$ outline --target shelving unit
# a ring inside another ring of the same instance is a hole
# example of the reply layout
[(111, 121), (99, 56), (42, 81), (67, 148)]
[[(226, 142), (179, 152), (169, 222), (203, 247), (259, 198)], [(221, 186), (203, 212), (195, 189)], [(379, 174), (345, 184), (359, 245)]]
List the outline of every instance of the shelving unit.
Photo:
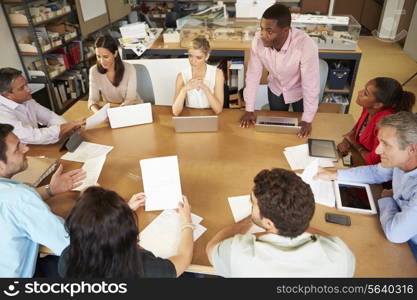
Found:
[[(36, 1), (28, 0), (4, 0), (2, 4), (3, 11), (10, 29), (12, 37), (19, 55), (26, 77), (30, 83), (41, 83), (45, 84), (49, 101), (43, 101), (43, 104), (60, 115), (88, 92), (88, 77), (86, 71), (82, 76), (82, 72), (87, 70), (87, 64), (85, 59), (78, 66), (81, 77), (73, 77), (74, 90), (77, 81), (77, 89), (75, 95), (71, 89), (69, 94), (66, 89), (62, 90), (65, 95), (57, 91), (58, 84), (54, 80), (68, 71), (74, 71), (74, 64), (68, 68), (56, 70), (51, 73), (47, 63), (48, 55), (53, 54), (56, 50), (61, 49), (70, 45), (74, 42), (79, 41), (80, 51), (80, 58), (83, 54), (83, 46), (80, 34), (77, 30), (74, 37), (68, 38), (66, 36), (60, 36), (61, 44), (53, 46), (49, 42), (50, 48), (44, 51), (37, 36), (36, 28), (47, 25), (52, 22), (63, 20), (71, 20), (71, 24), (77, 24), (76, 19), (74, 6), (70, 2), (65, 8), (59, 9), (61, 13), (53, 15), (46, 20), (36, 21), (32, 18), (30, 10), (31, 4)], [(32, 52), (22, 51), (19, 46), (18, 38), (23, 35), (29, 37), (33, 42), (36, 52)], [(9, 9), (17, 6), (22, 9), (24, 13), (23, 15), (16, 14), (22, 20), (26, 19), (28, 23), (14, 23), (15, 20), (10, 17), (9, 13)], [(43, 72), (44, 76), (31, 77), (28, 68), (35, 60), (40, 62), (40, 67), (38, 70)], [(81, 91), (81, 81), (82, 79), (84, 88)], [(80, 80), (80, 87), (78, 84)]]
[[(33, 0), (3, 0), (1, 4), (15, 45), (26, 77), (30, 83), (40, 83), (45, 84), (48, 98), (38, 102), (59, 114), (64, 113), (68, 108), (88, 93), (88, 70), (91, 65), (90, 60), (95, 57), (95, 53), (84, 53), (86, 41), (101, 32), (110, 28), (115, 24), (125, 18), (131, 10), (129, 4), (123, 0), (106, 0), (106, 13), (86, 22), (84, 21), (79, 0), (71, 0), (63, 1), (66, 5), (65, 10), (60, 7), (55, 12), (43, 14), (43, 17), (31, 17), (30, 6), (39, 1)], [(64, 30), (65, 34), (58, 37), (52, 37), (48, 35), (46, 46), (41, 44), (36, 32), (38, 28), (45, 36), (42, 26), (51, 27), (51, 23), (67, 19), (74, 27), (62, 29), (58, 26), (60, 34)], [(47, 59), (56, 61), (57, 57), (65, 67), (60, 65), (54, 70), (48, 68)], [(19, 47), (19, 41), (22, 37), (31, 39), (30, 43)], [(19, 6), (18, 13), (9, 16), (9, 8)], [(34, 63), (38, 72), (30, 74), (29, 65)], [(47, 20), (41, 18), (51, 15)], [(64, 56), (55, 56), (54, 54), (63, 54)], [(79, 46), (80, 53), (76, 50)], [(79, 45), (70, 46), (74, 43)]]

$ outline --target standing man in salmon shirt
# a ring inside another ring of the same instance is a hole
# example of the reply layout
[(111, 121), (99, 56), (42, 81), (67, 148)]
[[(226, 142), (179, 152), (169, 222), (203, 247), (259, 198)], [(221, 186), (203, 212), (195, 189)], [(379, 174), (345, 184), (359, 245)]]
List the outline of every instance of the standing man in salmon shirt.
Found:
[(295, 28), (291, 28), (291, 14), (288, 7), (277, 3), (265, 11), (261, 20), (261, 32), (255, 36), (251, 46), (251, 54), (247, 72), (244, 93), (244, 97), (246, 104), (246, 111), (240, 121), (241, 127), (248, 127), (256, 122), (256, 116), (254, 112), (257, 89), (262, 75), (263, 67), (269, 72), (268, 79), (268, 99), (271, 110), (288, 111), (290, 103), (294, 112), (303, 112), (300, 124), (301, 128), (298, 133), (298, 137), (305, 137), (310, 135), (312, 128), (311, 124), (317, 111), (320, 85), (319, 63), (318, 48), (314, 41), (304, 32)]

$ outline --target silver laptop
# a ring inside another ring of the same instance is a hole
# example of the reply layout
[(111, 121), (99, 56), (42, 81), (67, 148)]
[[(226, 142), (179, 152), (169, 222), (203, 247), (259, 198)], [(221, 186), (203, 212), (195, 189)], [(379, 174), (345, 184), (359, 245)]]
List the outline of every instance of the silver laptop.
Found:
[(272, 132), (281, 133), (294, 134), (298, 133), (302, 126), (298, 126), (298, 118), (277, 117), (261, 116), (257, 116), (255, 127), (255, 130), (265, 132)]
[(172, 117), (176, 133), (177, 132), (209, 132), (218, 131), (218, 116), (188, 116), (186, 117)]

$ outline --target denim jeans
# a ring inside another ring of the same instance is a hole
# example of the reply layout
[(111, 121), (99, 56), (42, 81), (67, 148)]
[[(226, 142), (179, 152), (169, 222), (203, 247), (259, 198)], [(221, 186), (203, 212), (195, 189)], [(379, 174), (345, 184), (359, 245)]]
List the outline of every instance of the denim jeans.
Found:
[(416, 261), (417, 261), (417, 244), (412, 243), (411, 241), (412, 240), (408, 241), (408, 244), (410, 247)]

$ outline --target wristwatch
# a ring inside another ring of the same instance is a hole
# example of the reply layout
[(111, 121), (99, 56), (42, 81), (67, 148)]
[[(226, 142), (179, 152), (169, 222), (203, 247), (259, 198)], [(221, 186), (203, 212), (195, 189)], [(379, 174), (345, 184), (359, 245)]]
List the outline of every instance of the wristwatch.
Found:
[(54, 196), (54, 195), (51, 189), (49, 184), (47, 185), (45, 185), (45, 190), (48, 196), (50, 197)]

